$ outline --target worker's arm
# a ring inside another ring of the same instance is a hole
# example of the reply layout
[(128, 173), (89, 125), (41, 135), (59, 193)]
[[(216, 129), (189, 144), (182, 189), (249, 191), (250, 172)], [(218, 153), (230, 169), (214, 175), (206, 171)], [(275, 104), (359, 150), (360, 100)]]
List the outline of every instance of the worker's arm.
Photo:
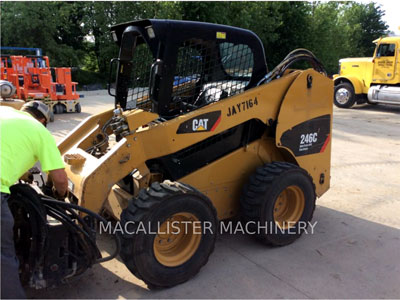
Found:
[(67, 192), (68, 186), (68, 182), (67, 175), (65, 171), (65, 169), (55, 169), (57, 170), (53, 170), (49, 171), (49, 174), (53, 183), (53, 185), (55, 188), (59, 196), (65, 196)]

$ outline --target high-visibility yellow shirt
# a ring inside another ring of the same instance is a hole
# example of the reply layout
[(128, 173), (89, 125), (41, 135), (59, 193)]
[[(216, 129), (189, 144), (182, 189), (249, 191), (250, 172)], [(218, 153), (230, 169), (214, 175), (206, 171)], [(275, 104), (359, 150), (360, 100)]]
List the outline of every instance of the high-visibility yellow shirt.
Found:
[(10, 107), (0, 106), (0, 168), (1, 192), (10, 194), (9, 187), (12, 185), (39, 160), (43, 171), (49, 171), (57, 169), (61, 169), (65, 167), (55, 141), (51, 134), (40, 122), (35, 119), (28, 113), (16, 110)]

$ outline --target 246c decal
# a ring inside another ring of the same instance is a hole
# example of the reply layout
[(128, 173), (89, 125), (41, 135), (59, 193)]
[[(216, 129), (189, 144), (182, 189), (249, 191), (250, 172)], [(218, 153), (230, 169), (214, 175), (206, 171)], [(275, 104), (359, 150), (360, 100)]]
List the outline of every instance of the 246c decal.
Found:
[(291, 129), (283, 133), (281, 138), (281, 142), (282, 146), (290, 149), (296, 156), (300, 156), (305, 155), (323, 152), (327, 146), (330, 140), (330, 115), (324, 115), (299, 124), (295, 126)]
[(318, 132), (312, 132), (314, 133), (301, 134), (300, 137), (300, 143), (299, 150), (302, 151), (307, 151), (308, 149), (308, 147), (310, 147), (314, 144), (312, 143), (317, 143), (318, 139)]

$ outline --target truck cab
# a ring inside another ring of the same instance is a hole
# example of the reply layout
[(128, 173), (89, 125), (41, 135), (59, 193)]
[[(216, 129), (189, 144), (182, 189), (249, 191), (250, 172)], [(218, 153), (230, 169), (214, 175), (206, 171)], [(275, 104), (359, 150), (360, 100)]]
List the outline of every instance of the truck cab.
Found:
[(334, 93), (334, 102), (337, 107), (344, 108), (349, 108), (356, 104), (368, 103), (373, 104), (381, 103), (392, 104), (400, 104), (400, 36), (391, 36), (377, 39), (373, 41), (376, 45), (373, 57), (363, 58), (347, 58), (339, 60), (339, 74), (334, 75), (335, 92)]

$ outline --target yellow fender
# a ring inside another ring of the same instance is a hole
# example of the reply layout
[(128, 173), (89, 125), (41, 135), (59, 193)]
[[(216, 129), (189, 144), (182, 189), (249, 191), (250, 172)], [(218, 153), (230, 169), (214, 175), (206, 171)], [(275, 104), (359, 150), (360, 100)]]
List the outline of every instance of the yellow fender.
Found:
[(355, 76), (341, 76), (335, 77), (334, 75), (334, 84), (335, 86), (341, 82), (350, 82), (354, 88), (355, 94), (362, 94), (363, 92), (363, 84), (360, 80), (360, 79)]
[(289, 153), (299, 166), (306, 170), (310, 174), (313, 179), (317, 195), (320, 196), (329, 189), (330, 181), (331, 149), (333, 100), (333, 93), (334, 89), (332, 80), (312, 69), (309, 69), (302, 72), (291, 85), (284, 98), (281, 105), (278, 117), (276, 131), (276, 146), (285, 150)]

